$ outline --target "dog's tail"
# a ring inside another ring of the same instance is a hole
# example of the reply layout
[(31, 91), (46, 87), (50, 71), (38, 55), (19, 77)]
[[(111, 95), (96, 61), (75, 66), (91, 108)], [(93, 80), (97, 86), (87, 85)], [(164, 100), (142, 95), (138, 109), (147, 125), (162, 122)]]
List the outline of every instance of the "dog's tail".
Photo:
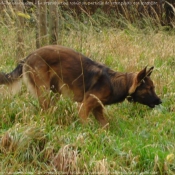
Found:
[[(23, 69), (23, 65), (25, 61), (26, 60), (21, 60), (23, 61), (20, 61), (16, 68), (11, 72), (10, 73), (6, 73), (0, 72), (0, 85), (6, 85), (10, 88), (7, 90), (9, 90), (14, 94), (15, 94), (20, 91), (22, 83), (21, 78), (22, 80)], [(0, 89), (0, 93), (2, 93), (1, 91)]]

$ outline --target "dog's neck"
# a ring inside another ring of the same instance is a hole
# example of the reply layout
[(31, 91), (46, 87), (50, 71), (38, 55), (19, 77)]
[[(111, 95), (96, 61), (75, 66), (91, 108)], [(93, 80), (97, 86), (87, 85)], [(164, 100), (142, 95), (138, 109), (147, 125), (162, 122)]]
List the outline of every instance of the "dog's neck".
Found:
[(129, 91), (132, 85), (133, 85), (134, 79), (137, 73), (135, 72), (124, 73), (120, 72), (112, 72), (114, 73), (110, 75), (112, 75), (111, 77), (113, 78), (114, 86), (118, 86), (119, 84), (119, 86), (124, 88), (126, 92), (125, 92), (128, 96), (129, 92)]
[(127, 96), (129, 95), (129, 91), (132, 86), (136, 73), (127, 73), (115, 72), (111, 72), (110, 75), (111, 79), (111, 83), (113, 91), (112, 90), (113, 94), (113, 95), (110, 101), (111, 105), (113, 103), (120, 102), (124, 101)]

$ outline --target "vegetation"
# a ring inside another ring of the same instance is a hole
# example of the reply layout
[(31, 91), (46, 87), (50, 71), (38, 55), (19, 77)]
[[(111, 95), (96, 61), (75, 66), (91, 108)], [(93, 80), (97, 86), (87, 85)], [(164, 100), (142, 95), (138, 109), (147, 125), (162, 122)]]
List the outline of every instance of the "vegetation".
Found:
[[(61, 97), (57, 104), (45, 112), (40, 108), (37, 101), (27, 92), (24, 86), (22, 92), (12, 97), (7, 90), (6, 93), (0, 94), (0, 174), (58, 174), (129, 174), (175, 174), (175, 104), (174, 100), (175, 94), (175, 83), (174, 79), (175, 59), (175, 34), (173, 30), (168, 32), (159, 26), (155, 27), (149, 19), (145, 20), (143, 29), (122, 19), (115, 20), (115, 22), (122, 25), (122, 29), (116, 27), (114, 22), (106, 16), (97, 14), (89, 18), (82, 16), (82, 20), (76, 20), (67, 13), (61, 16), (60, 25), (60, 30), (61, 44), (74, 49), (95, 60), (103, 63), (115, 70), (125, 72), (131, 72), (140, 70), (147, 65), (151, 66), (154, 65), (155, 69), (152, 75), (156, 88), (157, 93), (163, 101), (162, 105), (152, 109), (139, 104), (133, 104), (126, 101), (122, 103), (104, 107), (109, 123), (109, 129), (105, 130), (101, 128), (92, 115), (89, 119), (89, 123), (85, 126), (80, 123), (77, 110), (77, 104), (68, 99), (64, 99)], [(11, 71), (15, 66), (15, 60), (20, 58), (15, 58), (16, 47), (16, 29), (12, 18), (7, 22), (1, 22), (0, 29), (0, 70), (6, 72)], [(24, 32), (24, 44), (26, 56), (35, 49), (35, 29), (30, 22), (27, 22)], [(0, 92), (4, 89), (1, 85)]]

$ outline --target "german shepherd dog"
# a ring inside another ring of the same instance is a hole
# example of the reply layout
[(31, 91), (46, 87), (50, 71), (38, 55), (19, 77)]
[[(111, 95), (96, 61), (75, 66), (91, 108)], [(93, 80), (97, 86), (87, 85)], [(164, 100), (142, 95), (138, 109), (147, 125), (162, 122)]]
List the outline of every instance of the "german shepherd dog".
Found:
[(45, 109), (49, 108), (50, 102), (49, 95), (51, 90), (56, 93), (70, 96), (72, 93), (73, 100), (81, 103), (80, 104), (79, 115), (83, 123), (86, 122), (89, 113), (92, 112), (95, 117), (100, 123), (104, 127), (107, 123), (103, 113), (103, 105), (108, 105), (124, 101), (126, 99), (146, 105), (153, 108), (157, 105), (161, 104), (161, 99), (156, 94), (154, 85), (150, 77), (154, 67), (147, 70), (147, 66), (139, 72), (132, 73), (123, 73), (114, 71), (104, 65), (98, 63), (71, 49), (58, 45), (50, 45), (38, 49), (29, 55), (26, 59), (22, 60), (12, 72), (6, 74), (2, 72), (0, 74), (0, 84), (8, 85), (15, 94), (21, 89), (21, 80), (23, 79), (28, 89), (34, 96), (38, 98), (40, 106)]

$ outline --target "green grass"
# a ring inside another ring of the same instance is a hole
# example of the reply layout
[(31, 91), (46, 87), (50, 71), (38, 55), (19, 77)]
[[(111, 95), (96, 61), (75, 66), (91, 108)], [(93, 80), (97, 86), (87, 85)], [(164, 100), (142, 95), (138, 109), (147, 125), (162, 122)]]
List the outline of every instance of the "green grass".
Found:
[[(168, 33), (160, 29), (157, 31), (147, 27), (146, 31), (138, 28), (131, 24), (123, 30), (115, 28), (102, 26), (98, 27), (93, 25), (94, 21), (80, 22), (77, 24), (72, 21), (68, 24), (62, 20), (61, 40), (61, 44), (81, 52), (92, 59), (103, 63), (117, 71), (131, 72), (140, 70), (147, 65), (155, 67), (152, 77), (156, 87), (156, 91), (164, 103), (154, 109), (138, 104), (132, 104), (126, 101), (122, 103), (105, 107), (105, 112), (109, 121), (109, 130), (102, 129), (96, 121), (93, 116), (89, 116), (89, 123), (85, 126), (80, 123), (76, 104), (69, 99), (61, 99), (45, 113), (39, 106), (37, 100), (30, 96), (24, 86), (21, 93), (12, 97), (0, 93), (0, 174), (16, 173), (31, 174), (56, 174), (67, 172), (72, 172), (72, 174), (175, 174), (175, 104), (174, 100), (175, 94), (174, 70), (175, 66), (175, 36), (173, 31)], [(0, 70), (6, 72), (12, 70), (15, 66), (15, 54), (16, 44), (15, 39), (16, 29), (12, 24), (8, 25), (3, 23), (0, 26)], [(25, 27), (24, 31), (25, 35), (24, 43), (26, 56), (35, 49), (35, 36), (34, 29)], [(67, 16), (67, 20), (72, 20), (71, 16)], [(95, 18), (92, 20), (99, 20)]]

